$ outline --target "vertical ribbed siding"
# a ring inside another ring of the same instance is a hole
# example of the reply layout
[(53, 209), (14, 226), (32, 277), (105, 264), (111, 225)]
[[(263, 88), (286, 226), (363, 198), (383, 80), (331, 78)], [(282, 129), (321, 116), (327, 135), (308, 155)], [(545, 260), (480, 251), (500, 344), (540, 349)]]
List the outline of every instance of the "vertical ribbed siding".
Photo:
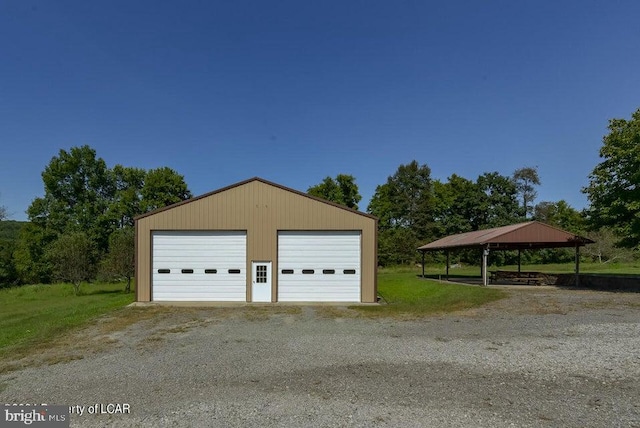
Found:
[[(137, 266), (136, 270), (139, 301), (151, 301), (151, 230), (247, 230), (247, 272), (251, 272), (251, 260), (272, 261), (272, 296), (277, 295), (277, 230), (362, 230), (361, 298), (363, 302), (376, 302), (376, 220), (263, 182), (254, 180), (185, 204), (138, 219), (136, 223), (138, 230)], [(251, 277), (247, 277), (247, 301), (251, 299)]]

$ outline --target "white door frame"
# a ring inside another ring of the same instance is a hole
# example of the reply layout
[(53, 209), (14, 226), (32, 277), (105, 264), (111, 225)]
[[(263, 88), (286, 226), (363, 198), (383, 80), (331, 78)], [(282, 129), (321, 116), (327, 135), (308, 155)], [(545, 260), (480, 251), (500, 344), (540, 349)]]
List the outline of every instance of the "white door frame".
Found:
[(251, 294), (252, 298), (252, 302), (272, 302), (272, 261), (252, 261), (252, 290)]

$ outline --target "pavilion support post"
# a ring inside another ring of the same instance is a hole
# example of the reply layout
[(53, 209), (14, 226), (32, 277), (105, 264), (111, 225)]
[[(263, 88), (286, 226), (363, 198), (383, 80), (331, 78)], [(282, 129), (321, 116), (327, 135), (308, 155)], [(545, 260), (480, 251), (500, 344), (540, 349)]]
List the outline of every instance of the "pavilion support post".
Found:
[(425, 276), (425, 251), (421, 251), (422, 255), (422, 278), (426, 277)]
[(521, 271), (521, 251), (522, 251), (519, 247), (518, 252), (518, 273), (522, 272)]
[(483, 249), (482, 254), (482, 266), (481, 264), (482, 284), (483, 286), (487, 286), (488, 284), (487, 265), (487, 261), (489, 253), (489, 249), (488, 247)]
[(449, 279), (449, 275), (450, 259), (450, 251), (448, 250), (446, 250), (446, 278), (447, 282)]
[(481, 249), (482, 253), (481, 260), (480, 268), (481, 266), (481, 275), (482, 285), (484, 285), (484, 249)]
[(579, 287), (580, 285), (580, 246), (576, 244), (575, 251), (575, 283), (576, 287)]

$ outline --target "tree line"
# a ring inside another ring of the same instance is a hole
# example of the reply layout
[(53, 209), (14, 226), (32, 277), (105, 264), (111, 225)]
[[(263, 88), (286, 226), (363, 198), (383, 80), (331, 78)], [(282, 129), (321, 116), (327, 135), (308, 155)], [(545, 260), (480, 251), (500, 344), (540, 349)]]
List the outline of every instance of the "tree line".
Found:
[[(609, 122), (609, 133), (604, 137), (600, 155), (603, 161), (595, 167), (589, 178), (589, 184), (581, 190), (588, 196), (590, 206), (579, 212), (564, 200), (535, 202), (537, 195), (536, 186), (542, 184), (536, 167), (527, 166), (518, 169), (508, 176), (495, 172), (485, 172), (473, 180), (453, 174), (445, 181), (432, 179), (429, 166), (415, 160), (399, 166), (384, 184), (378, 185), (366, 211), (378, 217), (378, 263), (384, 266), (415, 263), (418, 258), (416, 247), (445, 236), (512, 224), (533, 219), (581, 235), (590, 237), (597, 242), (583, 249), (584, 255), (600, 262), (636, 259), (640, 245), (640, 108), (629, 119), (614, 119)], [(341, 174), (334, 179), (327, 177), (319, 184), (308, 189), (308, 193), (357, 209), (356, 203), (361, 199), (353, 175)], [(561, 263), (571, 261), (575, 255), (568, 249), (544, 249), (525, 253), (522, 260), (526, 263)], [(517, 252), (492, 252), (490, 262), (500, 264), (515, 263)], [(457, 255), (463, 262), (476, 264), (479, 256), (473, 251), (460, 251)], [(434, 254), (429, 261), (439, 261), (439, 255)]]
[[(419, 256), (415, 250), (418, 246), (445, 236), (506, 225), (534, 219), (577, 233), (584, 231), (584, 220), (579, 212), (568, 205), (566, 201), (533, 203), (537, 195), (536, 186), (541, 184), (536, 167), (524, 167), (517, 170), (509, 177), (496, 172), (487, 172), (472, 180), (453, 174), (445, 181), (433, 179), (429, 166), (414, 160), (406, 164), (400, 165), (394, 174), (388, 177), (385, 183), (377, 186), (374, 194), (366, 210), (378, 218), (378, 263), (383, 266), (409, 264), (416, 262)], [(319, 184), (309, 188), (308, 193), (357, 209), (356, 202), (361, 199), (353, 175), (340, 174), (334, 179), (328, 176)], [(562, 251), (552, 251), (531, 261), (563, 261), (569, 256)], [(459, 254), (463, 262), (477, 263), (475, 252), (464, 251)], [(504, 263), (514, 256), (509, 253), (496, 253), (494, 262)], [(349, 189), (346, 193), (338, 189)]]
[(29, 221), (21, 227), (15, 239), (0, 241), (0, 285), (36, 283), (49, 283), (53, 281), (64, 281), (73, 283), (77, 292), (81, 281), (93, 279), (99, 276), (105, 279), (127, 279), (128, 289), (134, 269), (134, 237), (133, 228), (135, 216), (187, 199), (192, 196), (182, 175), (167, 167), (147, 170), (119, 165), (109, 169), (104, 160), (98, 157), (95, 150), (86, 145), (81, 147), (73, 147), (68, 151), (60, 150), (58, 155), (53, 157), (42, 173), (45, 196), (34, 198), (27, 211)]
[[(628, 119), (611, 119), (600, 153), (602, 159), (589, 176), (589, 184), (582, 189), (589, 199), (589, 207), (579, 212), (563, 200), (535, 202), (537, 195), (536, 189), (541, 183), (537, 167), (525, 166), (506, 176), (498, 172), (486, 172), (473, 179), (453, 174), (444, 181), (433, 179), (429, 166), (414, 160), (402, 165), (377, 188), (365, 211), (378, 217), (379, 265), (411, 264), (417, 261), (416, 247), (444, 236), (506, 225), (533, 219), (594, 239), (596, 243), (585, 248), (584, 255), (600, 262), (637, 258), (640, 245), (640, 108)], [(167, 167), (147, 170), (119, 165), (109, 168), (90, 146), (85, 146), (60, 151), (42, 171), (45, 196), (35, 198), (27, 210), (29, 221), (23, 225), (7, 220), (7, 208), (0, 205), (0, 287), (28, 283), (47, 283), (58, 280), (72, 282), (78, 288), (81, 281), (102, 277), (106, 279), (127, 279), (129, 285), (134, 269), (134, 217), (192, 197), (182, 175)], [(308, 193), (357, 210), (361, 198), (355, 176), (340, 173), (308, 188)], [(574, 254), (564, 249), (546, 249), (524, 254), (524, 263), (570, 262)], [(509, 252), (493, 252), (491, 263), (514, 263), (515, 255)], [(462, 262), (477, 264), (478, 256), (472, 251), (460, 251), (457, 255)], [(437, 254), (429, 261), (440, 261)]]

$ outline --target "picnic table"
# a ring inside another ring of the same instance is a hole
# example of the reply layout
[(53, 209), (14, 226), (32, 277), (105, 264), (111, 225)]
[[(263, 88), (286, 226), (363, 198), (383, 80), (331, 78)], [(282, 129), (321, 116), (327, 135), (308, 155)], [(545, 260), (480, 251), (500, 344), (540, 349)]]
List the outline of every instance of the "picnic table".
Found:
[(509, 282), (516, 282), (525, 283), (529, 285), (540, 285), (544, 283), (546, 279), (544, 275), (539, 272), (522, 272), (510, 271), (496, 270), (494, 271), (490, 271), (489, 282), (494, 283), (501, 280)]

